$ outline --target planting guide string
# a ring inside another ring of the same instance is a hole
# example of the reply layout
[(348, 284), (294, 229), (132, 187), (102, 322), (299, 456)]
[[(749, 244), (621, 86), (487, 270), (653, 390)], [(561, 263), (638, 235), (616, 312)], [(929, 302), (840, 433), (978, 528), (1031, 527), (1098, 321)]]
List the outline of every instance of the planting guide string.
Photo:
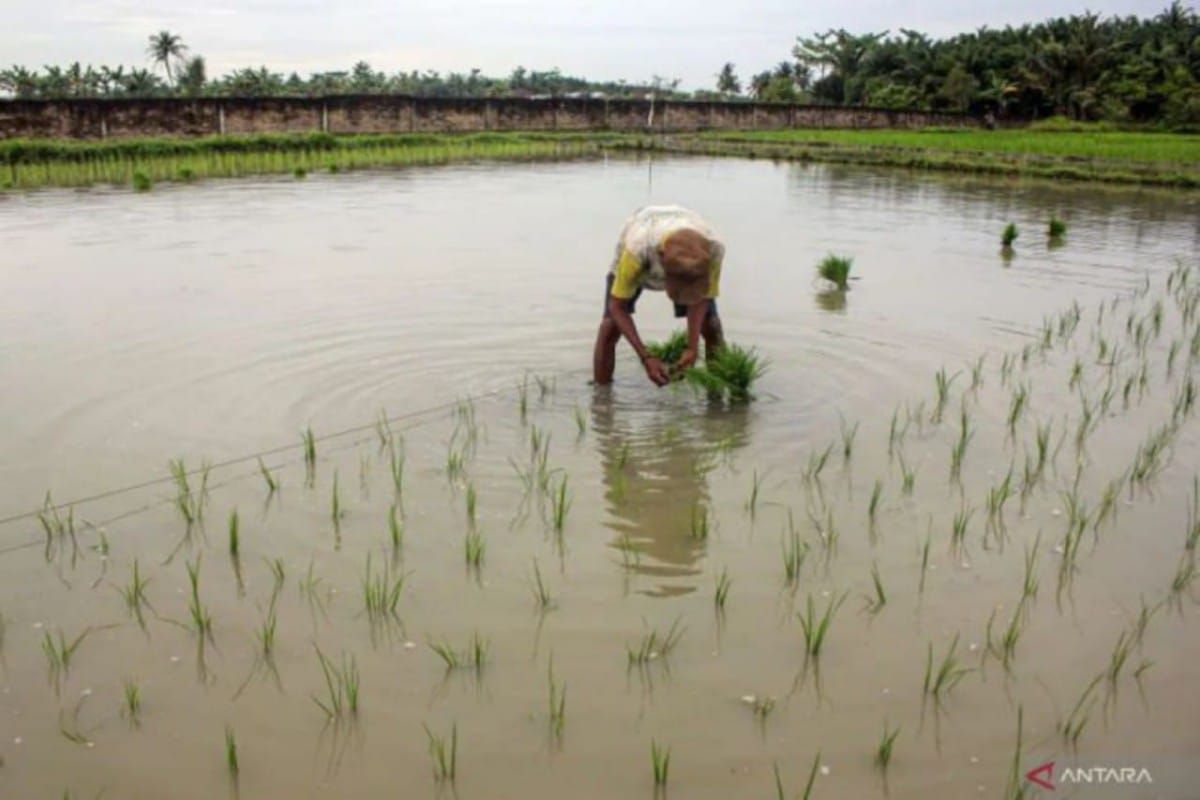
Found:
[[(520, 388), (519, 385), (499, 387), (415, 411), (384, 418), (372, 423), (358, 425), (313, 439), (322, 442), (377, 429), (380, 422), (390, 424), (411, 420), (454, 408), (461, 403), (493, 398)], [(22, 513), (0, 518), (0, 526), (34, 518), (47, 511), (59, 511), (99, 500), (118, 496), (157, 485), (173, 482), (177, 479), (173, 475), (148, 480)], [(189, 470), (183, 473), (188, 476), (199, 475), (206, 471), (230, 467), (304, 447), (302, 443), (278, 446)], [(93, 529), (142, 513), (156, 507), (175, 502), (174, 498), (165, 498), (122, 513), (114, 517), (98, 522), (83, 520), (84, 524)], [(38, 538), (0, 548), (0, 556), (43, 544), (44, 539)], [(236, 475), (211, 487), (216, 489), (260, 473), (257, 469), (252, 472)], [(582, 373), (591, 367), (550, 373), (550, 377), (554, 379)], [(433, 420), (416, 421), (401, 430), (406, 431), (415, 429)], [(366, 439), (357, 439), (336, 450), (347, 449), (361, 444)], [(296, 462), (294, 460), (274, 465), (278, 468)]]

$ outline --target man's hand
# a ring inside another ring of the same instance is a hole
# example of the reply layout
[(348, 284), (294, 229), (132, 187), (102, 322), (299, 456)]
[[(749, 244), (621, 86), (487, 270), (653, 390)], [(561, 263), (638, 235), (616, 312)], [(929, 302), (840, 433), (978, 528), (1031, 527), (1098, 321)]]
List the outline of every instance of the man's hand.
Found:
[(694, 366), (698, 358), (697, 350), (689, 347), (681, 356), (676, 364), (676, 368), (680, 373)]
[(670, 377), (669, 372), (666, 366), (660, 359), (649, 356), (642, 361), (648, 378), (656, 385), (660, 387), (667, 385), (670, 381)]

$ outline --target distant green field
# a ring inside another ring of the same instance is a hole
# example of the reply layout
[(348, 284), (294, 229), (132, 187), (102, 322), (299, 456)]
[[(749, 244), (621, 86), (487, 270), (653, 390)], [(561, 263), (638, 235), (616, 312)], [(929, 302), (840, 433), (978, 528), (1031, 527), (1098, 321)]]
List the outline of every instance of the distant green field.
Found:
[(982, 153), (1013, 156), (1043, 156), (1048, 158), (1154, 162), (1173, 162), (1195, 168), (1200, 164), (1200, 136), (1194, 135), (1148, 132), (1136, 132), (996, 130), (819, 130), (794, 130), (705, 134), (702, 138), (727, 141), (850, 146), (868, 148), (887, 148)]

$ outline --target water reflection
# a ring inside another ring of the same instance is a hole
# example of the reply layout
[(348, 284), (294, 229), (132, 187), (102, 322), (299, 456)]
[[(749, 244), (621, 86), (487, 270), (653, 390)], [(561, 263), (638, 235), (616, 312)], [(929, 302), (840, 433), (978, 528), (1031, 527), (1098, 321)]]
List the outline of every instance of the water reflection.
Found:
[(666, 597), (695, 592), (700, 569), (696, 564), (706, 551), (706, 539), (693, 535), (693, 519), (707, 511), (710, 497), (710, 476), (723, 461), (747, 443), (750, 413), (747, 406), (727, 406), (722, 402), (693, 397), (684, 386), (663, 391), (676, 393), (676, 397), (643, 405), (622, 404), (613, 386), (595, 387), (591, 409), (594, 438), (601, 464), (608, 515), (604, 524), (615, 534), (610, 545), (620, 553), (629, 573), (651, 579), (651, 585), (638, 590), (651, 596)]
[(843, 290), (830, 290), (815, 293), (815, 300), (817, 307), (826, 312), (845, 313), (847, 302), (847, 292)]

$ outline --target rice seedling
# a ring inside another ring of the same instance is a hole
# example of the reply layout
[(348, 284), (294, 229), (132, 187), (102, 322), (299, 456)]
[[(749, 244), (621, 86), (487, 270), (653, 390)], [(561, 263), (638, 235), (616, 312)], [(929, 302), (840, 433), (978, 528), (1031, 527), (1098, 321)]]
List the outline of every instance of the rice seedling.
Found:
[(834, 445), (831, 443), (821, 452), (814, 451), (810, 453), (808, 462), (802, 473), (802, 478), (805, 484), (810, 484), (819, 483), (821, 474), (827, 463)]
[(378, 621), (387, 618), (394, 618), (397, 614), (396, 610), (404, 584), (404, 574), (393, 575), (389, 566), (386, 562), (380, 572), (372, 572), (371, 553), (368, 553), (361, 585), (365, 612), (372, 621)]
[(1006, 386), (1011, 376), (1014, 363), (1012, 354), (1005, 353), (1002, 358), (1000, 369), (1001, 384)]
[(685, 631), (677, 617), (665, 633), (661, 633), (656, 630), (650, 630), (643, 634), (636, 645), (626, 644), (627, 662), (630, 666), (642, 666), (655, 659), (667, 657), (679, 642)]
[(277, 626), (277, 617), (275, 603), (275, 596), (273, 596), (264, 619), (260, 624), (255, 634), (259, 647), (259, 651), (264, 661), (270, 664), (274, 657)]
[(958, 372), (948, 376), (944, 368), (940, 368), (935, 375), (935, 389), (936, 393), (934, 409), (930, 417), (930, 421), (935, 424), (939, 424), (942, 419), (946, 405), (949, 399), (949, 389), (958, 376)]
[(1109, 686), (1114, 688), (1128, 660), (1132, 645), (1132, 640), (1124, 630), (1119, 635), (1111, 654), (1109, 663), (1104, 673), (1107, 679)]
[(794, 529), (789, 531), (782, 544), (782, 557), (784, 568), (786, 585), (792, 586), (797, 582), (801, 570), (809, 552), (810, 547), (807, 542), (801, 541), (799, 534)]
[(120, 712), (122, 717), (126, 719), (130, 727), (140, 727), (142, 700), (140, 686), (131, 678), (125, 678), (123, 682), (123, 698)]
[(335, 531), (340, 531), (341, 521), (345, 514), (340, 498), (339, 481), (338, 471), (335, 468), (334, 472), (331, 490), (330, 512)]
[(961, 480), (962, 469), (968, 445), (974, 436), (974, 431), (971, 426), (968, 412), (964, 404), (961, 410), (959, 435), (951, 449), (950, 476), (951, 481)]
[(236, 508), (230, 511), (228, 526), (228, 536), (229, 550), (231, 557), (237, 558), (240, 550), (239, 521), (238, 513)]
[(922, 544), (921, 553), (921, 566), (919, 576), (919, 594), (923, 594), (925, 586), (926, 577), (929, 567), (929, 557), (932, 535), (927, 530), (927, 535)]
[(456, 780), (457, 766), (457, 723), (451, 725), (451, 732), (448, 738), (436, 734), (427, 726), (423, 725), (428, 741), (428, 747), (433, 766), (435, 780), (439, 783), (452, 783)]
[(1187, 590), (1195, 580), (1197, 573), (1194, 553), (1186, 550), (1181, 557), (1175, 573), (1172, 578), (1171, 587), (1171, 594), (1177, 598)]
[(548, 587), (545, 583), (542, 576), (536, 557), (533, 561), (533, 579), (531, 586), (536, 605), (540, 611), (544, 612), (552, 609), (555, 605), (554, 599)]
[(566, 690), (566, 684), (556, 680), (553, 664), (553, 655), (550, 656), (548, 670), (548, 718), (550, 731), (555, 740), (561, 740), (565, 724)]
[(986, 498), (987, 521), (986, 525), (987, 529), (999, 533), (1005, 529), (1004, 508), (1013, 491), (1013, 470), (1011, 464), (1004, 478), (998, 485), (989, 488)]
[(974, 509), (963, 505), (956, 513), (952, 521), (951, 540), (952, 549), (960, 549), (964, 544), (970, 520), (974, 513)]
[(716, 579), (714, 594), (714, 604), (718, 611), (723, 611), (732, 585), (732, 581), (729, 577), (727, 568), (723, 568), (721, 572)]
[(1079, 385), (1083, 377), (1083, 362), (1077, 357), (1072, 365), (1068, 381), (1068, 389), (1073, 390)]
[(1019, 234), (1017, 227), (1014, 222), (1009, 222), (1003, 230), (1001, 239), (1002, 245), (1005, 249), (1011, 249)]
[(1021, 417), (1027, 406), (1029, 395), (1029, 384), (1022, 384), (1015, 388), (1010, 401), (1009, 410), (1007, 416), (1007, 424), (1010, 435), (1015, 437), (1016, 431), (1016, 427)]
[(564, 531), (566, 517), (572, 503), (571, 497), (568, 488), (568, 477), (564, 473), (556, 488), (550, 495), (551, 505), (551, 518), (552, 526), (555, 532), (560, 534)]
[(916, 473), (915, 468), (910, 469), (902, 454), (899, 455), (899, 464), (901, 472), (902, 484), (902, 493), (906, 496), (912, 496), (915, 487)]
[(278, 490), (279, 486), (278, 482), (272, 473), (266, 466), (261, 457), (258, 457), (258, 464), (259, 470), (268, 488), (268, 495), (272, 495)]
[(225, 744), (226, 762), (228, 770), (231, 776), (236, 779), (239, 773), (238, 750), (234, 731), (231, 727), (227, 726), (225, 730)]
[(1048, 226), (1048, 237), (1052, 239), (1059, 239), (1065, 235), (1067, 228), (1066, 222), (1056, 217), (1051, 217)]
[(818, 616), (811, 592), (806, 599), (805, 611), (798, 614), (804, 639), (806, 658), (819, 658), (837, 611), (845, 600), (847, 592), (829, 599), (824, 611)]
[(360, 677), (355, 658), (343, 652), (340, 666), (327, 657), (314, 642), (314, 646), (325, 683), (325, 693), (322, 697), (312, 696), (313, 701), (326, 715), (329, 720), (339, 721), (346, 716), (357, 717), (359, 705)]
[(890, 423), (888, 441), (888, 454), (890, 458), (898, 445), (902, 442), (905, 430), (899, 427), (898, 423), (899, 419), (899, 408), (897, 407), (893, 412)]
[(464, 668), (471, 668), (479, 672), (486, 665), (491, 644), (476, 631), (472, 635), (467, 647), (460, 651), (456, 649), (446, 642), (428, 641), (428, 646), (443, 662), (448, 670), (454, 670)]
[(893, 730), (889, 728), (889, 724), (885, 721), (880, 741), (876, 749), (874, 760), (875, 765), (886, 775), (888, 767), (892, 758), (895, 741), (901, 731), (899, 726)]
[(936, 671), (934, 669), (934, 649), (932, 641), (928, 644), (926, 664), (923, 685), (923, 694), (933, 697), (936, 703), (941, 703), (961, 680), (973, 670), (963, 665), (957, 657), (956, 651), (960, 636), (956, 634), (938, 664)]
[[(800, 800), (810, 800), (815, 781), (820, 765), (820, 759), (821, 755), (819, 751), (814, 757), (804, 790), (801, 794), (796, 797)], [(777, 796), (777, 800), (785, 800), (785, 791), (777, 762), (773, 762), (773, 771)]]
[(756, 468), (752, 476), (752, 482), (749, 497), (745, 505), (747, 511), (753, 520), (756, 516), (761, 484), (761, 478)]
[(6, 635), (7, 633), (7, 621), (3, 613), (0, 611), (0, 655), (3, 654)]
[(857, 421), (851, 426), (847, 426), (844, 418), (839, 417), (840, 429), (840, 433), (842, 444), (843, 463), (848, 463), (852, 456), (853, 448), (859, 425)]
[(311, 427), (307, 427), (302, 434), (304, 457), (307, 483), (311, 486), (315, 476), (316, 460), (316, 456), (315, 437)]
[(829, 253), (817, 266), (818, 277), (832, 284), (837, 290), (844, 291), (849, 288), (848, 281), (854, 259), (847, 256), (840, 256)]
[(1144, 673), (1154, 666), (1155, 662), (1151, 660), (1144, 659), (1134, 671), (1133, 674), (1134, 679), (1141, 687), (1141, 681)]
[(199, 583), (201, 562), (199, 556), (195, 562), (185, 562), (190, 588), (189, 612), (194, 629), (201, 638), (211, 637), (212, 629), (212, 618), (205, 606), (201, 602), (199, 592)]
[(1142, 645), (1145, 633), (1152, 618), (1163, 605), (1161, 602), (1153, 606), (1147, 606), (1144, 597), (1140, 597), (1140, 606), (1139, 613), (1135, 621), (1133, 630), (1132, 639), (1139, 648)]
[(297, 166), (293, 169), (292, 173), (294, 178), (298, 180), (302, 180), (306, 178), (308, 174), (306, 168)]
[(473, 483), (468, 483), (465, 494), (465, 506), (468, 523), (472, 527), (475, 525), (477, 517), (477, 494)]
[(581, 439), (586, 435), (587, 427), (587, 419), (582, 409), (577, 406), (574, 409), (574, 418), (577, 430), (577, 438)]
[(388, 520), (389, 539), (393, 553), (400, 551), (403, 545), (403, 525), (397, 512), (397, 507), (394, 503), (389, 507)]
[(1005, 670), (1009, 670), (1015, 657), (1017, 644), (1023, 631), (1022, 623), (1027, 597), (1023, 595), (1012, 615), (1004, 631), (998, 639), (993, 638), (992, 632), (996, 614), (995, 608), (989, 618), (985, 632), (985, 649), (984, 656), (989, 654), (1000, 660)]
[(468, 566), (473, 569), (479, 569), (483, 561), (486, 549), (486, 542), (482, 534), (475, 530), (471, 530), (466, 535), (464, 541), (464, 549), (465, 559)]
[(873, 486), (871, 495), (868, 504), (868, 519), (870, 528), (875, 529), (877, 514), (883, 491), (883, 485), (881, 480), (876, 479)]
[(751, 388), (767, 371), (770, 363), (753, 348), (744, 348), (734, 343), (728, 343), (709, 354), (704, 363), (688, 369), (684, 376), (691, 385), (700, 389), (723, 396), (731, 401), (747, 401), (755, 399)]
[(690, 520), (690, 527), (689, 531), (692, 539), (698, 541), (707, 541), (710, 531), (710, 516), (708, 508), (703, 504), (698, 502), (693, 505)]
[(671, 753), (669, 747), (662, 747), (655, 740), (651, 740), (651, 753), (654, 784), (656, 788), (666, 787), (668, 779)]
[(832, 506), (826, 506), (824, 519), (817, 517), (811, 510), (807, 511), (811, 523), (815, 529), (828, 561), (836, 551), (840, 535), (834, 518)]
[(1025, 793), (1022, 783), (1022, 772), (1021, 765), (1023, 761), (1023, 705), (1018, 705), (1016, 740), (1005, 793), (1006, 800), (1023, 800)]
[(1069, 714), (1063, 719), (1058, 722), (1057, 727), (1064, 743), (1076, 748), (1079, 740), (1090, 719), (1090, 714), (1096, 700), (1091, 695), (1104, 677), (1103, 673), (1097, 675), (1086, 687)]
[(405, 457), (403, 449), (392, 447), (389, 457), (389, 469), (392, 480), (394, 493), (397, 503), (402, 502), (404, 485), (404, 477)]
[(42, 649), (47, 659), (50, 674), (57, 687), (60, 677), (68, 673), (76, 652), (92, 629), (88, 626), (76, 637), (69, 642), (60, 628), (57, 632), (57, 640), (48, 630), (43, 632)]
[(553, 378), (549, 378), (538, 375), (534, 375), (534, 379), (539, 391), (539, 400), (543, 402), (556, 391), (556, 380)]
[[(169, 465), (176, 488), (176, 494), (174, 503), (189, 528), (199, 520), (201, 512), (200, 501), (193, 493), (189, 482), (188, 471), (182, 459), (170, 460)], [(44, 515), (39, 517), (49, 537), (50, 529)], [(49, 503), (49, 495), (47, 495), (47, 506)]]
[(970, 391), (975, 391), (983, 385), (983, 372), (986, 356), (986, 354), (980, 356), (971, 364), (971, 380)]
[(876, 614), (883, 609), (887, 602), (887, 597), (879, 572), (877, 563), (872, 563), (871, 575), (874, 594), (865, 596), (867, 611), (872, 614)]
[(131, 568), (131, 574), (129, 582), (119, 590), (125, 602), (127, 610), (141, 621), (143, 606), (147, 605), (146, 589), (149, 583), (149, 579), (142, 576), (138, 559), (135, 558)]
[(1024, 575), (1022, 589), (1021, 603), (1035, 599), (1038, 591), (1037, 563), (1039, 554), (1041, 535), (1040, 530), (1032, 545), (1026, 547), (1024, 557)]
[(528, 374), (524, 374), (521, 384), (517, 384), (518, 406), (520, 415), (520, 419), (523, 424), (526, 421), (528, 409)]
[(146, 192), (150, 191), (153, 185), (152, 179), (143, 172), (138, 171), (133, 173), (132, 178), (132, 187), (137, 192)]

